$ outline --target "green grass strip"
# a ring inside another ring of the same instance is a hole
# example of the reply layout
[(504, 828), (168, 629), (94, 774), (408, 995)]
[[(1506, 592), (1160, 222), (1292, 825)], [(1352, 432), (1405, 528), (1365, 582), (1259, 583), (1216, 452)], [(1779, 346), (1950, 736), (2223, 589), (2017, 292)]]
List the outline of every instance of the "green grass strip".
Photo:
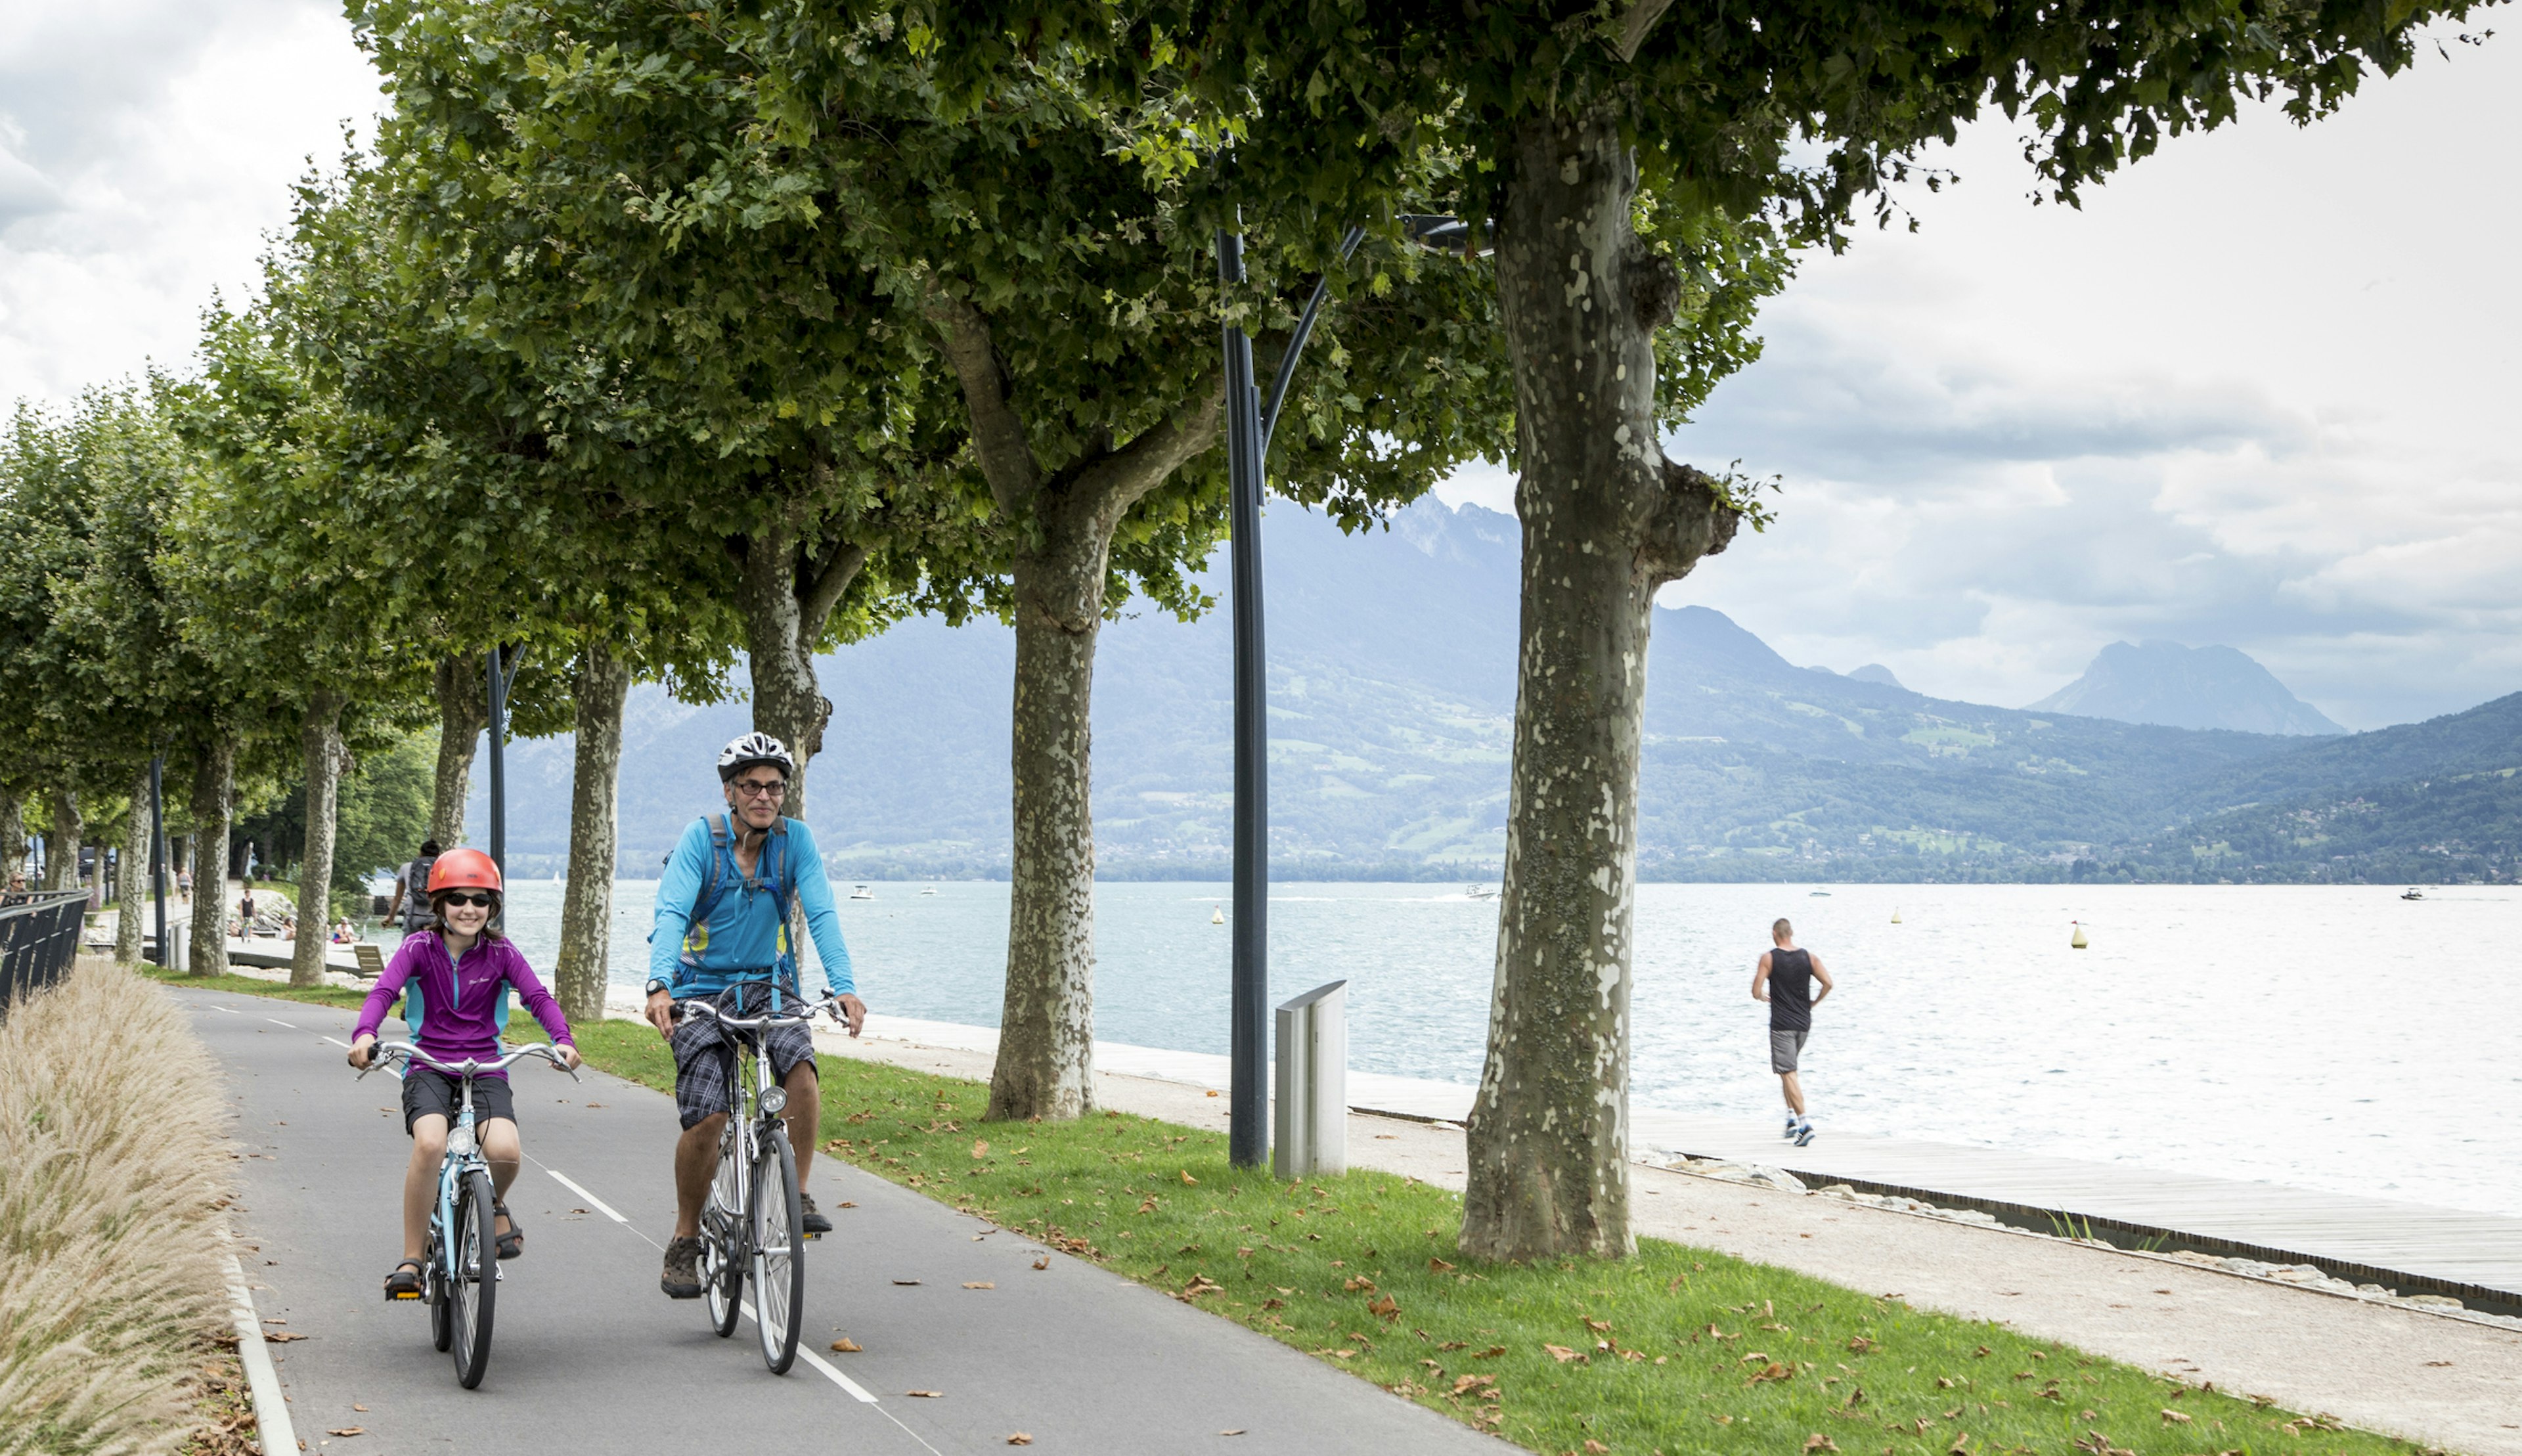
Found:
[[(2169, 1380), (1992, 1324), (1936, 1313), (1711, 1250), (1648, 1239), (1628, 1263), (1474, 1264), (1456, 1255), (1460, 1197), (1433, 1186), (1372, 1170), (1288, 1185), (1229, 1166), (1222, 1135), (1117, 1112), (1067, 1124), (982, 1123), (986, 1086), (875, 1062), (827, 1057), (823, 1062), (823, 1152), (1247, 1327), (1471, 1426), (1547, 1453), (1845, 1453), (1849, 1456), (2350, 1456), (2429, 1449)], [(582, 1053), (600, 1069), (671, 1093), (674, 1068), (662, 1041), (642, 1024), (615, 1021), (577, 1029)], [(171, 981), (346, 1005), (355, 992), (301, 992), (241, 978), (165, 977)]]

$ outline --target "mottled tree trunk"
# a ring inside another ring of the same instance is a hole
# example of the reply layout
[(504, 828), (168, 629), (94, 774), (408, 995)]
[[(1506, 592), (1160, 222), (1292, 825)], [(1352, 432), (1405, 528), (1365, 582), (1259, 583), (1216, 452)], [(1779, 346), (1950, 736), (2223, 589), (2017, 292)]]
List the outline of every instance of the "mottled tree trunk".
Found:
[(0, 785), (0, 891), (12, 885), (23, 871), (26, 855), (26, 834), (23, 812), (23, 798), (15, 789)]
[(1488, 1259), (1630, 1254), (1626, 1139), (1636, 799), (1650, 615), (1655, 590), (1730, 539), (1736, 515), (1711, 481), (1662, 457), (1656, 422), (1654, 330), (1672, 318), (1678, 274), (1635, 238), (1630, 219), (1636, 164), (1606, 116), (1528, 122), (1524, 125), (1499, 229), (1498, 282), (1516, 384), (1521, 469), (1517, 498), (1523, 536), (1518, 702), (1506, 864), (1490, 1028), (1482, 1079), (1469, 1121), (1463, 1252)]
[(197, 850), (193, 857), (194, 887), (191, 910), (190, 963), (193, 974), (221, 974), (227, 967), (224, 923), (225, 913), (224, 886), (227, 875), (233, 811), (235, 741), (221, 734), (205, 745), (198, 754), (189, 802)]
[(298, 922), (289, 983), (296, 988), (321, 985), (329, 924), (329, 880), (333, 869), (339, 783), (346, 756), (340, 727), (343, 699), (331, 690), (318, 690), (309, 704), (302, 733), (304, 779), (304, 849), (299, 869)]
[(851, 550), (844, 561), (827, 565), (824, 571), (841, 573), (838, 583), (827, 582), (808, 558), (801, 530), (793, 517), (745, 540), (739, 582), (739, 603), (745, 623), (755, 728), (780, 739), (797, 759), (783, 813), (803, 819), (808, 766), (820, 747), (832, 705), (820, 692), (813, 655), (839, 595), (865, 557), (863, 550)]
[(136, 775), (120, 849), (116, 891), (117, 902), (117, 930), (114, 955), (117, 962), (127, 965), (140, 962), (144, 935), (144, 901), (152, 827), (148, 771), (145, 767)]
[(78, 866), (83, 844), (84, 825), (75, 786), (63, 786), (51, 790), (50, 808), (53, 824), (46, 846), (47, 860), (44, 887), (49, 890), (76, 889), (80, 884)]
[(428, 838), (446, 849), (462, 841), (471, 772), (480, 738), (489, 724), (488, 690), (482, 654), (463, 654), (443, 659), (434, 670), (434, 688), (441, 711), (441, 740), (438, 751)]
[(613, 885), (618, 854), (618, 781), (625, 705), (630, 670), (600, 641), (588, 640), (581, 649), (574, 672), (575, 756), (568, 879), (565, 891), (560, 945), (554, 970), (556, 993), (571, 1022), (587, 1025), (603, 1019), (608, 975)]
[(1049, 519), (1040, 549), (1017, 556), (1012, 573), (1016, 645), (1011, 742), (1013, 831), (1008, 950), (999, 1045), (986, 1116), (992, 1119), (1073, 1118), (1092, 1112), (1095, 847), (1091, 806), (1091, 697), (1109, 535), (1088, 523), (1080, 530)]

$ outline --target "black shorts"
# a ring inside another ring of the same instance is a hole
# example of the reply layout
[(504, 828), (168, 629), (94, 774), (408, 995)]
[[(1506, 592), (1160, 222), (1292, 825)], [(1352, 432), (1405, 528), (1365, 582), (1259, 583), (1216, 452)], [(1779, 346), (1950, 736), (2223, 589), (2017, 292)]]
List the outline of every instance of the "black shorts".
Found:
[[(676, 1099), (681, 1126), (687, 1130), (714, 1115), (730, 1111), (733, 1081), (733, 1057), (739, 1053), (730, 1035), (709, 1016), (696, 1016), (677, 1022), (671, 1044), (677, 1068)], [(782, 1082), (797, 1065), (816, 1066), (811, 1029), (801, 1023), (771, 1027), (764, 1031), (775, 1078)]]
[[(431, 1113), (443, 1115), (452, 1127), (460, 1102), (460, 1093), (454, 1078), (429, 1068), (416, 1066), (409, 1068), (402, 1080), (402, 1106), (408, 1135), (419, 1116)], [(512, 1091), (505, 1077), (476, 1077), (474, 1084), (474, 1106), (477, 1126), (494, 1117), (515, 1121)]]

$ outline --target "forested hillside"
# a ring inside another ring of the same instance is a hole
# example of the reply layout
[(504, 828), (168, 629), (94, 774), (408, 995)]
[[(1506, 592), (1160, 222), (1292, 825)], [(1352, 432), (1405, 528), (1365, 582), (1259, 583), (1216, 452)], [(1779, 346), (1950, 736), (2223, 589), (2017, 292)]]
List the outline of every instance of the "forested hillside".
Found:
[[(2522, 766), (2522, 695), (2430, 723), (2325, 739), (2176, 728), (1938, 700), (1896, 685), (1793, 665), (1719, 612), (1686, 607), (1657, 612), (1650, 664), (1640, 859), (1650, 877), (1721, 879), (2112, 878), (2401, 879), (2509, 872), (2522, 838), (2522, 801), (2511, 778), (2443, 780)], [(1513, 699), (1518, 535), (1511, 517), (1424, 502), (1359, 538), (1282, 502), (1268, 521), (1274, 844), (1282, 875), (1469, 877), (1492, 874), (1502, 855)], [(861, 876), (1004, 873), (1009, 790), (1005, 735), (1013, 648), (1004, 628), (915, 621), (820, 662), (835, 713), (814, 774), (812, 818), (838, 869)], [(1098, 867), (1108, 877), (1223, 875), (1231, 809), (1229, 615), (1224, 606), (1191, 624), (1142, 607), (1103, 634), (1094, 701)], [(692, 709), (646, 685), (631, 694), (621, 790), (625, 872), (650, 873), (682, 822), (715, 803), (714, 751), (748, 724), (741, 701)], [(524, 869), (558, 859), (565, 834), (570, 752), (566, 738), (511, 745), (511, 845)]]

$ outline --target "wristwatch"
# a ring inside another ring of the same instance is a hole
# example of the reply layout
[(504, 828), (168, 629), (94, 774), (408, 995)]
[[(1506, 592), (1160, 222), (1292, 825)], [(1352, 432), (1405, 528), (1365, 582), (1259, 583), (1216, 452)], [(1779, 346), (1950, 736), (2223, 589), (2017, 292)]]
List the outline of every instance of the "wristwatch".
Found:
[(661, 992), (670, 992), (673, 984), (662, 977), (652, 977), (646, 983), (645, 989), (648, 994), (652, 996)]

